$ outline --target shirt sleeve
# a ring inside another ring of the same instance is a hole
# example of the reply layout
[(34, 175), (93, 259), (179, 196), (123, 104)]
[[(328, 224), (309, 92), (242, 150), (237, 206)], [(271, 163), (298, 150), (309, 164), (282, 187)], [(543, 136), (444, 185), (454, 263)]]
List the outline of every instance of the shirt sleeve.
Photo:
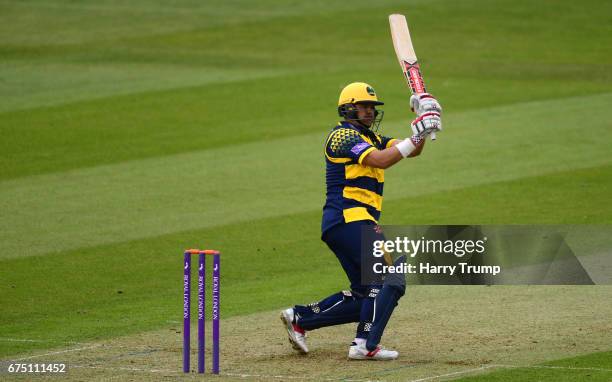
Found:
[(392, 143), (398, 139), (384, 136), (380, 136), (381, 142), (383, 146), (383, 147), (387, 148), (391, 147)]
[(327, 141), (325, 150), (327, 158), (334, 163), (344, 163), (352, 161), (361, 163), (367, 154), (376, 149), (372, 145), (364, 140), (357, 131), (345, 128), (341, 128), (332, 132)]

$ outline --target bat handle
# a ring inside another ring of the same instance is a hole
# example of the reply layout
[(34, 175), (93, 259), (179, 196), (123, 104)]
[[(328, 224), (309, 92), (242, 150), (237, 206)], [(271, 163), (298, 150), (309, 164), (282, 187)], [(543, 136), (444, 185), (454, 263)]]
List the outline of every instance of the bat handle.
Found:
[(433, 131), (430, 135), (431, 140), (434, 141), (435, 141), (437, 137), (436, 138), (436, 133), (434, 132)]

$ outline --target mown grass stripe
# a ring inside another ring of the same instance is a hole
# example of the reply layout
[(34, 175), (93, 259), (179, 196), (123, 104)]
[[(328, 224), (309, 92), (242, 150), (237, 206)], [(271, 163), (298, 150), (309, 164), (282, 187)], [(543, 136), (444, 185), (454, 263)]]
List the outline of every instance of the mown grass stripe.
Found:
[[(307, 135), (196, 152), (1, 182), (0, 199), (4, 213), (0, 221), (1, 257), (26, 256), (127, 240), (282, 215), (319, 210), (323, 204), (324, 186), (322, 179), (322, 133), (312, 133)], [(541, 102), (448, 115), (446, 123), (451, 126), (440, 141), (428, 144), (423, 157), (400, 164), (388, 172), (385, 201), (476, 185), (610, 163), (606, 139), (612, 132), (606, 128), (605, 105), (612, 102), (612, 94)], [(561, 110), (555, 117), (541, 111), (548, 107)], [(590, 137), (574, 127), (588, 123)], [(579, 113), (586, 107), (593, 111), (586, 116)], [(400, 130), (402, 126), (393, 123), (390, 130)], [(522, 111), (520, 116), (513, 115), (518, 107)]]

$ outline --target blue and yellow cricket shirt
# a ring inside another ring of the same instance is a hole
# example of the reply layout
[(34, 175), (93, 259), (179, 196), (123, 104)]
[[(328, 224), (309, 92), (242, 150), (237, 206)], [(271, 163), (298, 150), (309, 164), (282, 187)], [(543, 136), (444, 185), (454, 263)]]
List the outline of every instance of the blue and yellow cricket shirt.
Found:
[(323, 233), (338, 224), (364, 220), (379, 221), (382, 204), (384, 180), (384, 170), (363, 165), (362, 162), (368, 153), (376, 149), (382, 150), (391, 146), (394, 139), (382, 136), (363, 128), (359, 128), (347, 122), (343, 121), (333, 128), (326, 139), (325, 148), (326, 172), (326, 202), (323, 209), (322, 228)]

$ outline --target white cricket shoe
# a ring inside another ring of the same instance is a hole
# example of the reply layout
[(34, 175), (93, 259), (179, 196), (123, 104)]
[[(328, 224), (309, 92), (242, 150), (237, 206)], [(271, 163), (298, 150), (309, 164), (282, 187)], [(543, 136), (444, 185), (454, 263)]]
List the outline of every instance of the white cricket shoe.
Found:
[(378, 345), (377, 348), (372, 351), (367, 350), (365, 343), (358, 345), (353, 342), (350, 347), (348, 357), (349, 359), (360, 360), (393, 360), (398, 358), (399, 353), (396, 351), (384, 349), (382, 346)]
[(281, 320), (284, 324), (288, 333), (288, 337), (289, 341), (294, 349), (304, 354), (308, 353), (308, 348), (306, 344), (306, 337), (305, 332), (303, 329), (293, 322), (295, 317), (293, 308), (289, 308), (282, 311), (280, 316)]

